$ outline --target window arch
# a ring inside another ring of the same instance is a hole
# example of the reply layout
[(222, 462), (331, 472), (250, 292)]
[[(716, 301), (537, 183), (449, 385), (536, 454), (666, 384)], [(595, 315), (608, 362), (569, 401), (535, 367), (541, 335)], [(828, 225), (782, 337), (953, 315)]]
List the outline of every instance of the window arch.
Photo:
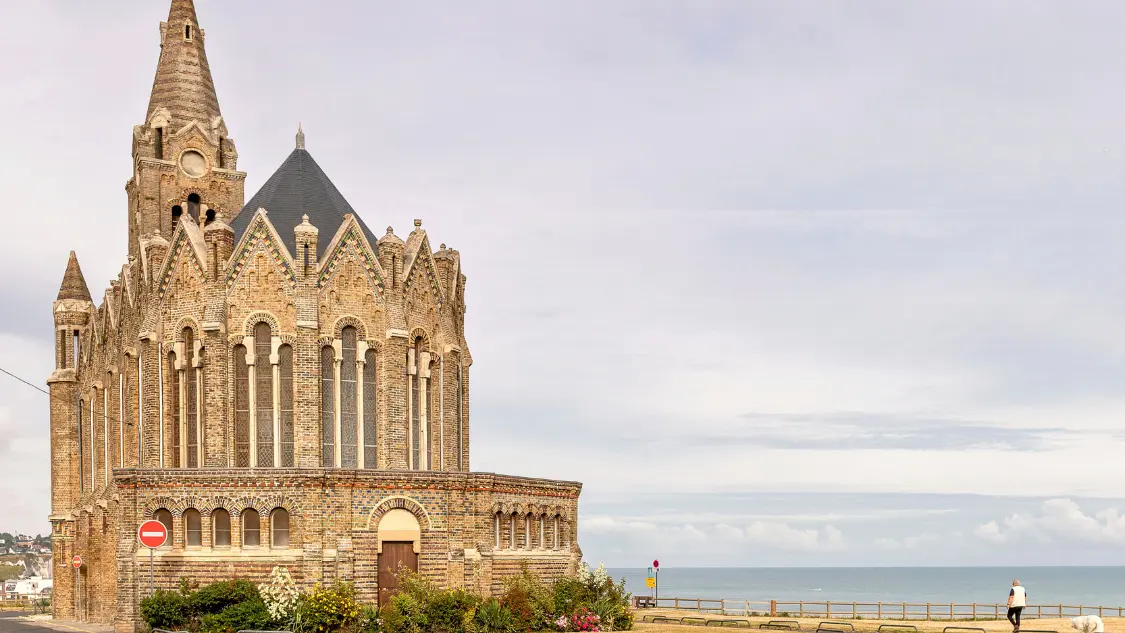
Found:
[(279, 405), (280, 453), (281, 459), (279, 465), (283, 467), (294, 467), (294, 402), (293, 379), (293, 348), (289, 345), (282, 345), (279, 349)]
[(231, 543), (231, 532), (230, 515), (224, 508), (217, 508), (212, 513), (213, 547), (230, 547)]
[(411, 458), (410, 462), (412, 470), (422, 470), (426, 468), (423, 462), (423, 453), (425, 444), (422, 437), (421, 390), (420, 385), (422, 370), (422, 340), (420, 337), (415, 339), (413, 347), (408, 355), (408, 370), (411, 375), (410, 380), (410, 438)]
[(174, 232), (176, 222), (179, 220), (182, 215), (183, 211), (182, 207), (179, 205), (174, 205), (171, 210), (172, 224), (172, 229)]
[(200, 222), (200, 211), (201, 197), (196, 193), (191, 193), (187, 199), (187, 209), (188, 215), (192, 217), (197, 224)]
[(192, 31), (192, 27), (190, 24), (186, 24), (184, 30), (184, 37), (185, 41), (191, 41), (193, 36)]
[(553, 542), (552, 549), (556, 550), (560, 549), (560, 517), (556, 514), (553, 518), (553, 523), (552, 536)]
[(288, 548), (290, 541), (290, 517), (288, 511), (279, 507), (272, 511), (270, 517), (271, 539), (271, 548), (280, 549)]
[(256, 466), (261, 467), (274, 467), (274, 440), (273, 391), (273, 369), (271, 364), (272, 334), (270, 325), (264, 321), (254, 325), (255, 395), (256, 449)]
[(378, 449), (377, 434), (377, 405), (378, 401), (377, 388), (377, 353), (370, 348), (365, 354), (363, 378), (363, 434), (364, 468), (373, 469), (378, 467), (377, 458)]
[(518, 541), (517, 516), (514, 512), (509, 515), (509, 528), (508, 549), (515, 550), (518, 546)]
[(322, 436), (322, 466), (328, 468), (335, 466), (335, 395), (334, 386), (335, 382), (334, 367), (335, 355), (333, 347), (325, 345), (321, 350), (321, 414)]
[(195, 509), (186, 509), (183, 514), (185, 526), (185, 545), (188, 547), (202, 547), (202, 526), (201, 515), (199, 511)]
[(242, 512), (242, 543), (243, 547), (260, 547), (260, 517), (258, 512), (253, 509), (247, 509)]
[(546, 515), (540, 515), (537, 517), (538, 529), (538, 541), (537, 543), (538, 549), (546, 549), (547, 547), (545, 536), (545, 526), (547, 518)]
[(153, 519), (163, 524), (169, 536), (165, 543), (164, 548), (172, 547), (171, 545), (173, 530), (173, 517), (171, 512), (165, 508), (159, 508), (153, 514)]
[(171, 383), (169, 395), (167, 402), (170, 409), (171, 427), (170, 431), (171, 439), (171, 463), (173, 468), (182, 468), (184, 464), (181, 460), (181, 443), (183, 439), (181, 432), (181, 374), (176, 368), (176, 356), (174, 351), (169, 351), (167, 355), (167, 363), (166, 374), (169, 378)]
[(240, 344), (234, 347), (232, 363), (233, 367), (235, 394), (234, 392), (234, 426), (235, 448), (235, 463), (237, 467), (248, 467), (250, 463), (249, 378), (249, 369), (247, 363), (247, 349), (244, 345)]
[(181, 367), (184, 390), (184, 408), (181, 423), (181, 432), (185, 435), (186, 459), (182, 466), (189, 468), (197, 468), (202, 465), (200, 458), (200, 440), (201, 432), (197, 370), (195, 366), (195, 343), (193, 330), (189, 327), (185, 327), (182, 332), (184, 356)]
[(502, 548), (501, 531), (501, 513), (497, 512), (493, 515), (494, 549), (498, 550)]
[(340, 434), (341, 468), (356, 468), (358, 463), (357, 441), (358, 437), (357, 416), (357, 330), (351, 326), (345, 326), (341, 332), (340, 393)]

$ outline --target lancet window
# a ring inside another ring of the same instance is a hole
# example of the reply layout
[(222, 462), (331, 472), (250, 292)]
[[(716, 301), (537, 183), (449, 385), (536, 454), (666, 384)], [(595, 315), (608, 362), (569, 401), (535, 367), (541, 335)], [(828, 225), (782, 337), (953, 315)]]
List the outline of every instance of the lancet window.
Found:
[(430, 375), (430, 353), (422, 350), (422, 338), (415, 338), (414, 344), (407, 352), (407, 365), (410, 382), (409, 415), (410, 424), (409, 428), (410, 442), (409, 467), (413, 470), (425, 470), (431, 468), (430, 449), (429, 416), (427, 412), (429, 407), (430, 395), (429, 381)]
[(236, 345), (233, 351), (235, 464), (239, 467), (290, 467), (294, 465), (294, 424), (293, 349), (289, 344), (282, 345), (269, 323), (262, 321), (253, 327), (251, 336), (245, 337), (242, 344)]
[(173, 349), (168, 355), (167, 369), (171, 383), (168, 394), (168, 403), (171, 419), (171, 459), (173, 468), (198, 468), (204, 465), (203, 451), (204, 417), (202, 367), (202, 348), (191, 327), (185, 327), (181, 333), (181, 340), (176, 342)]
[(322, 466), (330, 468), (374, 468), (378, 467), (377, 432), (377, 405), (378, 369), (376, 352), (368, 348), (367, 343), (359, 339), (359, 331), (351, 325), (341, 328), (340, 338), (321, 348), (321, 420)]

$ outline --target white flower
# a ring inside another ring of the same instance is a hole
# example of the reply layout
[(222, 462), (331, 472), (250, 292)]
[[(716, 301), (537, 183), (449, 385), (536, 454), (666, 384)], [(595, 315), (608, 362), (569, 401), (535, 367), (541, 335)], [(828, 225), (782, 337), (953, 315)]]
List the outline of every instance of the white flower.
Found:
[(296, 605), (299, 596), (299, 592), (292, 577), (287, 568), (278, 566), (273, 569), (270, 576), (270, 583), (259, 585), (259, 591), (270, 615), (275, 620), (281, 621), (288, 618), (292, 613)]

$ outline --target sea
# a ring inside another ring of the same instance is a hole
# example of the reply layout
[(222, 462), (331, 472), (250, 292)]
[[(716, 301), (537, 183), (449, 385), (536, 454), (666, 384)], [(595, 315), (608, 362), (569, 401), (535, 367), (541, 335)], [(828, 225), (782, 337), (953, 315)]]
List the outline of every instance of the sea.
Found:
[[(1125, 606), (1125, 567), (923, 567), (741, 568), (660, 568), (658, 573), (659, 597), (704, 598), (759, 602), (774, 600), (781, 602), (884, 602), (982, 604), (1006, 603), (1011, 582), (1017, 578), (1027, 590), (1029, 605), (1083, 605), (1113, 607)], [(645, 585), (647, 568), (609, 568), (608, 573), (616, 579), (625, 578), (627, 591), (635, 595), (653, 595)]]

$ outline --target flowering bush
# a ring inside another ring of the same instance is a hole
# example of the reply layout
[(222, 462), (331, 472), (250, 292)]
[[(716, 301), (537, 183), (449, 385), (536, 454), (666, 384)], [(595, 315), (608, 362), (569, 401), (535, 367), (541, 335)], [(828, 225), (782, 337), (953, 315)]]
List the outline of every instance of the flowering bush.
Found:
[(273, 568), (270, 578), (270, 582), (258, 585), (259, 592), (268, 612), (273, 619), (280, 622), (288, 621), (292, 616), (297, 605), (300, 594), (292, 577), (287, 568), (278, 566)]
[(338, 583), (330, 587), (316, 586), (299, 601), (295, 613), (294, 629), (299, 633), (329, 633), (357, 623), (361, 614), (361, 607), (356, 603), (354, 589), (349, 583)]
[(595, 632), (599, 631), (598, 625), (601, 619), (595, 613), (584, 607), (583, 607), (571, 615), (570, 622), (573, 631), (583, 632), (588, 631)]

